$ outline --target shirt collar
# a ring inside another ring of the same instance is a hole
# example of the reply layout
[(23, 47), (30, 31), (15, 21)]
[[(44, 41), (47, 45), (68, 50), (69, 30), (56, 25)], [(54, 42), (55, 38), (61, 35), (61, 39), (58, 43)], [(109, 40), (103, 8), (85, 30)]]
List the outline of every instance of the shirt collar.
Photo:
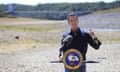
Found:
[(70, 35), (76, 36), (80, 34), (81, 36), (81, 29), (79, 27), (76, 32), (73, 32), (71, 28), (70, 33)]

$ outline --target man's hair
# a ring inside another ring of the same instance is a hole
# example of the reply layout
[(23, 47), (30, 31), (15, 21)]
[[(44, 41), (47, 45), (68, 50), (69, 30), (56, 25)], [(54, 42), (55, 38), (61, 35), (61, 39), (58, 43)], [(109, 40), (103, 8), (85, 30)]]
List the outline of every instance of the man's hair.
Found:
[(67, 19), (69, 22), (69, 17), (72, 16), (76, 16), (78, 18), (77, 14), (73, 13), (69, 13), (71, 14), (68, 14)]

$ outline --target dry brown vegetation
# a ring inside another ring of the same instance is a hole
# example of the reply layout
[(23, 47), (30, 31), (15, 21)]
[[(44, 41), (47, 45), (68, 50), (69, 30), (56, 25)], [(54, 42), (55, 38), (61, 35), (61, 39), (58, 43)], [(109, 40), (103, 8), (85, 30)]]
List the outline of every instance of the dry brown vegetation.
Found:
[(95, 12), (92, 14), (96, 14), (105, 13), (114, 13), (112, 12), (120, 13), (120, 8), (113, 8), (115, 9), (111, 9), (102, 11)]

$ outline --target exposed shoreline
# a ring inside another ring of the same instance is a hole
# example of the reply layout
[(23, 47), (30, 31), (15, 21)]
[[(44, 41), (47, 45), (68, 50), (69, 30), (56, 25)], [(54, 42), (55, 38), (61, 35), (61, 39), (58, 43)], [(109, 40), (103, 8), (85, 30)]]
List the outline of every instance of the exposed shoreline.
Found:
[[(66, 26), (68, 26), (66, 22), (67, 21), (59, 21), (39, 20), (32, 19), (16, 18), (3, 18), (5, 19), (0, 19), (0, 63), (0, 71), (3, 72), (64, 72), (63, 64), (51, 64), (50, 61), (53, 60), (57, 60), (58, 58), (58, 52), (60, 45), (61, 38), (62, 34), (67, 30)], [(87, 59), (90, 60), (95, 60), (102, 61), (98, 64), (87, 64), (87, 71), (90, 72), (120, 72), (120, 62), (119, 64), (120, 58), (120, 28), (120, 19), (119, 21), (119, 22), (115, 27), (111, 28), (115, 21), (119, 19), (119, 18), (115, 18), (117, 19), (113, 21), (113, 24), (110, 24), (110, 27), (105, 24), (105, 27), (107, 27), (107, 29), (94, 29), (92, 26), (96, 27), (97, 25), (99, 28), (99, 24), (93, 24), (89, 23), (89, 22), (93, 22), (96, 23), (96, 21), (94, 21), (88, 20), (89, 25), (88, 23), (86, 26), (85, 18), (87, 21), (86, 17), (81, 19), (85, 22), (80, 21), (84, 24), (81, 24), (80, 23), (81, 28), (86, 28), (86, 30), (90, 28), (92, 28), (95, 33), (99, 38), (102, 42), (102, 45), (100, 49), (98, 50), (94, 50), (94, 49), (90, 47), (88, 48)], [(93, 15), (93, 20), (94, 20), (94, 16)], [(89, 16), (88, 19), (91, 19)], [(101, 27), (103, 26), (104, 28), (104, 22), (103, 25)], [(98, 20), (100, 19), (95, 19)], [(111, 19), (107, 20), (108, 21)]]

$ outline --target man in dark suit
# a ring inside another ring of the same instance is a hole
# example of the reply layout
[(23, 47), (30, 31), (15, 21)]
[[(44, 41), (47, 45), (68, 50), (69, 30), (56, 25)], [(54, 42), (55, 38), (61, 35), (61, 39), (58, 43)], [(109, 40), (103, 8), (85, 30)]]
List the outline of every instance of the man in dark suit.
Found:
[[(60, 52), (59, 56), (61, 60), (62, 56), (62, 52), (64, 54), (66, 51), (72, 48), (76, 49), (81, 52), (83, 56), (83, 60), (86, 60), (86, 56), (88, 45), (89, 43), (93, 48), (98, 49), (99, 49), (99, 48), (101, 44), (100, 40), (98, 40), (98, 38), (91, 29), (87, 32), (86, 32), (82, 30), (81, 29), (78, 25), (79, 21), (78, 17), (75, 13), (71, 13), (70, 15), (69, 13), (67, 20), (68, 18), (68, 23), (71, 29), (70, 28), (70, 32), (66, 32), (63, 34), (61, 43), (63, 44), (63, 42), (64, 38), (65, 38), (69, 35), (70, 35), (74, 38), (73, 39), (69, 45), (67, 46), (63, 46), (65, 47), (60, 48)], [(74, 71), (75, 72), (86, 72), (86, 65), (87, 64), (83, 63), (80, 68)], [(70, 70), (66, 68), (65, 67), (65, 72), (71, 72), (71, 70)]]

